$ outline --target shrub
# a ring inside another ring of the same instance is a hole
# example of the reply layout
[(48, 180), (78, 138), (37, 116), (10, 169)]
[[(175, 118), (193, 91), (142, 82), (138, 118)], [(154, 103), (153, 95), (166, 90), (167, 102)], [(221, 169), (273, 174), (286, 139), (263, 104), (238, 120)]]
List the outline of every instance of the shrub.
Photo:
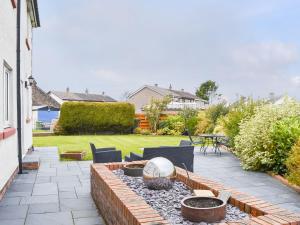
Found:
[(208, 128), (207, 126), (206, 132), (211, 133), (213, 133), (214, 129), (217, 124), (219, 118), (226, 115), (229, 111), (229, 108), (224, 104), (226, 103), (218, 103), (220, 104), (213, 105), (208, 108), (205, 112), (207, 120), (209, 123)]
[(134, 124), (135, 112), (134, 105), (127, 103), (97, 103), (75, 102), (67, 102), (62, 105), (61, 110), (60, 117), (58, 123), (59, 128), (60, 126), (61, 133), (66, 134), (89, 134), (108, 132), (117, 133), (128, 133), (132, 131)]
[(146, 117), (149, 122), (149, 125), (152, 132), (154, 133), (157, 131), (160, 120), (160, 115), (161, 117), (162, 112), (166, 110), (167, 106), (170, 102), (171, 100), (169, 96), (168, 96), (161, 99), (151, 99), (151, 100), (150, 104), (145, 106), (144, 109)]
[(200, 111), (198, 114), (198, 121), (196, 129), (196, 134), (199, 134), (206, 133), (206, 132), (208, 129), (211, 123), (211, 122), (207, 117), (205, 111)]
[(193, 135), (195, 134), (197, 126), (198, 120), (197, 116), (198, 112), (197, 110), (185, 107), (179, 114), (180, 116), (183, 120), (184, 124), (184, 129), (189, 131), (190, 134)]
[(141, 129), (140, 134), (145, 135), (150, 135), (151, 133), (151, 131), (147, 129)]
[(276, 122), (272, 127), (271, 130), (272, 147), (270, 149), (270, 157), (269, 155), (270, 160), (268, 163), (270, 168), (275, 172), (280, 174), (284, 174), (287, 172), (285, 162), (287, 158), (292, 147), (300, 136), (300, 117), (288, 117)]
[(239, 133), (240, 129), (240, 124), (243, 120), (247, 120), (248, 119), (254, 114), (255, 110), (256, 107), (263, 104), (262, 102), (258, 101), (253, 101), (251, 98), (247, 99), (241, 98), (241, 99), (230, 107), (229, 113), (222, 118), (221, 118), (219, 127), (220, 126), (219, 130), (222, 130), (228, 136), (230, 141), (230, 145), (235, 148), (234, 139)]
[(160, 129), (158, 130), (157, 134), (162, 135), (181, 135), (184, 131), (184, 124), (183, 119), (181, 116), (177, 115), (173, 116), (168, 116), (165, 120), (161, 121), (159, 125)]
[(274, 163), (274, 156), (275, 146), (274, 142), (272, 138), (271, 132), (276, 122), (281, 120), (287, 117), (294, 117), (299, 116), (300, 110), (300, 106), (298, 103), (291, 101), (286, 101), (280, 105), (272, 105), (270, 104), (257, 107), (253, 116), (249, 118), (242, 121), (240, 125), (240, 130), (239, 134), (235, 138), (235, 144), (236, 148), (235, 151), (241, 160), (244, 168), (246, 169), (259, 170), (263, 171), (273, 169)]
[(293, 147), (288, 158), (285, 163), (288, 171), (287, 175), (287, 179), (292, 183), (298, 185), (300, 185), (300, 138)]
[(141, 134), (142, 130), (140, 127), (136, 127), (135, 129), (134, 127), (133, 133), (136, 134)]

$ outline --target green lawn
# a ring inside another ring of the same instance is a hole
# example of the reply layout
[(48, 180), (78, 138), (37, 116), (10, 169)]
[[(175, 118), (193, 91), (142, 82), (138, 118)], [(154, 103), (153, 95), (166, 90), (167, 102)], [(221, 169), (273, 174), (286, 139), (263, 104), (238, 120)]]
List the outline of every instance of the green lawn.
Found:
[(180, 140), (187, 139), (187, 137), (179, 136), (156, 136), (134, 135), (82, 135), (78, 136), (57, 136), (37, 137), (33, 137), (34, 147), (58, 146), (60, 152), (71, 150), (86, 150), (87, 154), (85, 158), (87, 160), (92, 159), (92, 155), (90, 149), (89, 143), (91, 142), (95, 144), (97, 148), (104, 147), (108, 147), (115, 146), (117, 149), (122, 150), (122, 154), (123, 158), (131, 152), (141, 153), (142, 152), (140, 148), (147, 147), (170, 146), (179, 144)]

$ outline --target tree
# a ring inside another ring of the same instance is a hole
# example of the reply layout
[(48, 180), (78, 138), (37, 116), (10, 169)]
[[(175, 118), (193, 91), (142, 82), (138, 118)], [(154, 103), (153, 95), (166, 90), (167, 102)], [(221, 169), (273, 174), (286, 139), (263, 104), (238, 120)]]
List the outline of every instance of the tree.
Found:
[(197, 96), (201, 99), (209, 102), (210, 103), (212, 99), (213, 98), (219, 94), (216, 94), (218, 87), (215, 81), (209, 80), (200, 85), (200, 86), (196, 91), (196, 96)]
[(156, 132), (159, 124), (160, 116), (162, 113), (162, 112), (166, 110), (167, 106), (170, 102), (171, 101), (170, 97), (166, 97), (162, 99), (151, 99), (151, 100), (150, 104), (145, 106), (144, 109), (146, 117), (149, 122), (150, 128), (152, 132)]
[(197, 118), (198, 112), (198, 111), (194, 109), (186, 107), (185, 106), (179, 114), (183, 119), (185, 128), (185, 131), (188, 131), (192, 136), (195, 132), (198, 120)]

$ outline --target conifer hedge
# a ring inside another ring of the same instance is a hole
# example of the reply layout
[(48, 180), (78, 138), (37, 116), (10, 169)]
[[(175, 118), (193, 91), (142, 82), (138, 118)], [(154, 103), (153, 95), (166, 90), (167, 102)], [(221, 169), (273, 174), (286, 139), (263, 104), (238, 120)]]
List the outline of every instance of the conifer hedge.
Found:
[(135, 110), (133, 105), (129, 103), (97, 103), (75, 102), (67, 102), (62, 105), (61, 109), (60, 116), (57, 126), (57, 130), (59, 134), (86, 134), (109, 133), (130, 133), (134, 127)]

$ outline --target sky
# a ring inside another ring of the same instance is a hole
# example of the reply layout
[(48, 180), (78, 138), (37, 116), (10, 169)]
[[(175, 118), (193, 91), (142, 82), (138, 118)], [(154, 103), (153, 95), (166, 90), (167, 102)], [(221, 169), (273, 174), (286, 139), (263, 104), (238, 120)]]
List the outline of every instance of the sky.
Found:
[(41, 26), (34, 30), (33, 74), (39, 86), (46, 91), (55, 90), (64, 91), (68, 86), (72, 92), (84, 92), (86, 88), (92, 93), (105, 93), (119, 100), (123, 100), (125, 92), (132, 92), (144, 85), (157, 85), (168, 88), (170, 83), (174, 89), (184, 89), (194, 94), (197, 87), (207, 80), (215, 80), (219, 87), (218, 92), (226, 99), (233, 101), (240, 95), (258, 98), (266, 97), (272, 92), (277, 95), (286, 94), (300, 99), (300, 1), (292, 0), (247, 0), (144, 0), (38, 0)]

